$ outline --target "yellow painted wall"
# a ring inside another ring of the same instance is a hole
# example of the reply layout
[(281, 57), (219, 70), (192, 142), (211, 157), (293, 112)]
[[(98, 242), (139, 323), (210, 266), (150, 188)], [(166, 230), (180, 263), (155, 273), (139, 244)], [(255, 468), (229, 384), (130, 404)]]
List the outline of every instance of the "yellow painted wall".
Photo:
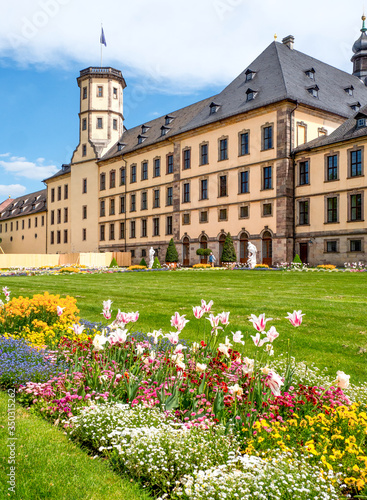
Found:
[(3, 241), (0, 245), (5, 253), (19, 254), (46, 253), (46, 211), (23, 216), (20, 216), (0, 222), (0, 237)]

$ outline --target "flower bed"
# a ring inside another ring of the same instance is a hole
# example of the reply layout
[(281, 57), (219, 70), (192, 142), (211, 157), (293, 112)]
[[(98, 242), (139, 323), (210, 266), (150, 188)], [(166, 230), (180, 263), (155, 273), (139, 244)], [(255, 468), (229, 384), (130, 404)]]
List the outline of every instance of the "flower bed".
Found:
[[(277, 339), (280, 334), (265, 315), (251, 315), (249, 319), (255, 330), (250, 340), (257, 348), (253, 360), (246, 356), (245, 339), (241, 332), (229, 332), (229, 312), (212, 313), (213, 303), (204, 301), (193, 309), (192, 321), (197, 321), (203, 333), (201, 342), (186, 343), (181, 337), (188, 319), (176, 312), (172, 317), (169, 334), (157, 329), (147, 334), (134, 332), (139, 316), (138, 312), (125, 313), (120, 311), (112, 318), (112, 302), (103, 301), (102, 313), (106, 324), (95, 329), (93, 324), (72, 324), (73, 335), (61, 340), (51, 361), (56, 371), (62, 365), (65, 370), (53, 373), (48, 380), (34, 380), (32, 373), (13, 383), (19, 386), (18, 396), (22, 402), (53, 422), (62, 424), (72, 438), (109, 459), (117, 468), (142, 482), (161, 498), (212, 499), (231, 498), (270, 498), (331, 499), (366, 494), (367, 456), (366, 444), (367, 426), (366, 387), (359, 393), (365, 398), (359, 402), (355, 401), (356, 390), (348, 391), (349, 377), (340, 371), (332, 381), (312, 369), (303, 372), (294, 362), (289, 352), (285, 357), (275, 357)], [(286, 316), (295, 328), (301, 327), (303, 314), (298, 310)], [(10, 298), (1, 311), (11, 303)]]

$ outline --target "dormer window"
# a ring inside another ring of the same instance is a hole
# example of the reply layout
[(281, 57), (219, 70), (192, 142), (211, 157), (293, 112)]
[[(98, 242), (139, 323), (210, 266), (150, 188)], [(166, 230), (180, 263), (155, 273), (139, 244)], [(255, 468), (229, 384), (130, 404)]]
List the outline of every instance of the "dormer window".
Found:
[(348, 95), (353, 96), (354, 87), (353, 86), (349, 86), (351, 87), (344, 88), (344, 90)]
[(122, 151), (122, 150), (126, 145), (126, 144), (118, 142), (117, 145), (117, 149), (118, 151)]
[(221, 106), (222, 105), (212, 102), (209, 107), (210, 107), (210, 115), (212, 115), (218, 112), (218, 111)]
[(361, 128), (366, 127), (366, 118), (358, 118), (357, 121), (357, 128)]
[(255, 76), (256, 74), (257, 73), (251, 70), (252, 69), (247, 69), (245, 73), (246, 77), (245, 81), (247, 82), (252, 80)]
[(165, 118), (165, 125), (169, 125), (174, 119), (174, 117), (169, 115), (166, 115)]
[(146, 137), (142, 135), (138, 135), (138, 144), (141, 144), (145, 141)]
[(312, 80), (316, 79), (315, 78), (315, 72), (314, 68), (312, 68), (310, 69), (305, 71), (305, 75)]
[(307, 90), (313, 97), (318, 98), (318, 94), (319, 88), (316, 84), (315, 86), (308, 88)]
[(148, 131), (150, 127), (146, 125), (142, 125), (141, 128), (141, 133), (144, 134)]
[(161, 129), (161, 136), (165, 136), (168, 132), (171, 129), (165, 126), (162, 126)]
[(247, 99), (245, 100), (249, 101), (253, 100), (256, 96), (257, 95), (257, 91), (250, 89), (249, 88), (246, 92), (247, 96)]
[(350, 104), (350, 108), (354, 111), (359, 111), (359, 110), (361, 106), (360, 102), (357, 102)]

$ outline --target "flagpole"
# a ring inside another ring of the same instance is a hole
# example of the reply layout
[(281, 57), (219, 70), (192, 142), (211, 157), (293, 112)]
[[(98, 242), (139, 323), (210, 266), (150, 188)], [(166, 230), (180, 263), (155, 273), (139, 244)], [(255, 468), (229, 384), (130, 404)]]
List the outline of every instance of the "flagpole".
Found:
[[(102, 51), (103, 43), (100, 43), (101, 47), (101, 53), (100, 64), (101, 69), (102, 67)], [(101, 33), (103, 28), (103, 27), (101, 22)]]

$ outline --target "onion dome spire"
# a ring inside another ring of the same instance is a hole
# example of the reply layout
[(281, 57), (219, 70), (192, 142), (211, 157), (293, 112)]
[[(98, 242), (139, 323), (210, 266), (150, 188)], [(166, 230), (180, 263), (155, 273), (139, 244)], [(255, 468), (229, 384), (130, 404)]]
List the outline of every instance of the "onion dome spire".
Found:
[(366, 85), (367, 71), (367, 30), (365, 20), (366, 22), (366, 17), (363, 13), (362, 20), (361, 37), (355, 42), (352, 49), (354, 54), (351, 59), (353, 63), (353, 74), (363, 80)]

